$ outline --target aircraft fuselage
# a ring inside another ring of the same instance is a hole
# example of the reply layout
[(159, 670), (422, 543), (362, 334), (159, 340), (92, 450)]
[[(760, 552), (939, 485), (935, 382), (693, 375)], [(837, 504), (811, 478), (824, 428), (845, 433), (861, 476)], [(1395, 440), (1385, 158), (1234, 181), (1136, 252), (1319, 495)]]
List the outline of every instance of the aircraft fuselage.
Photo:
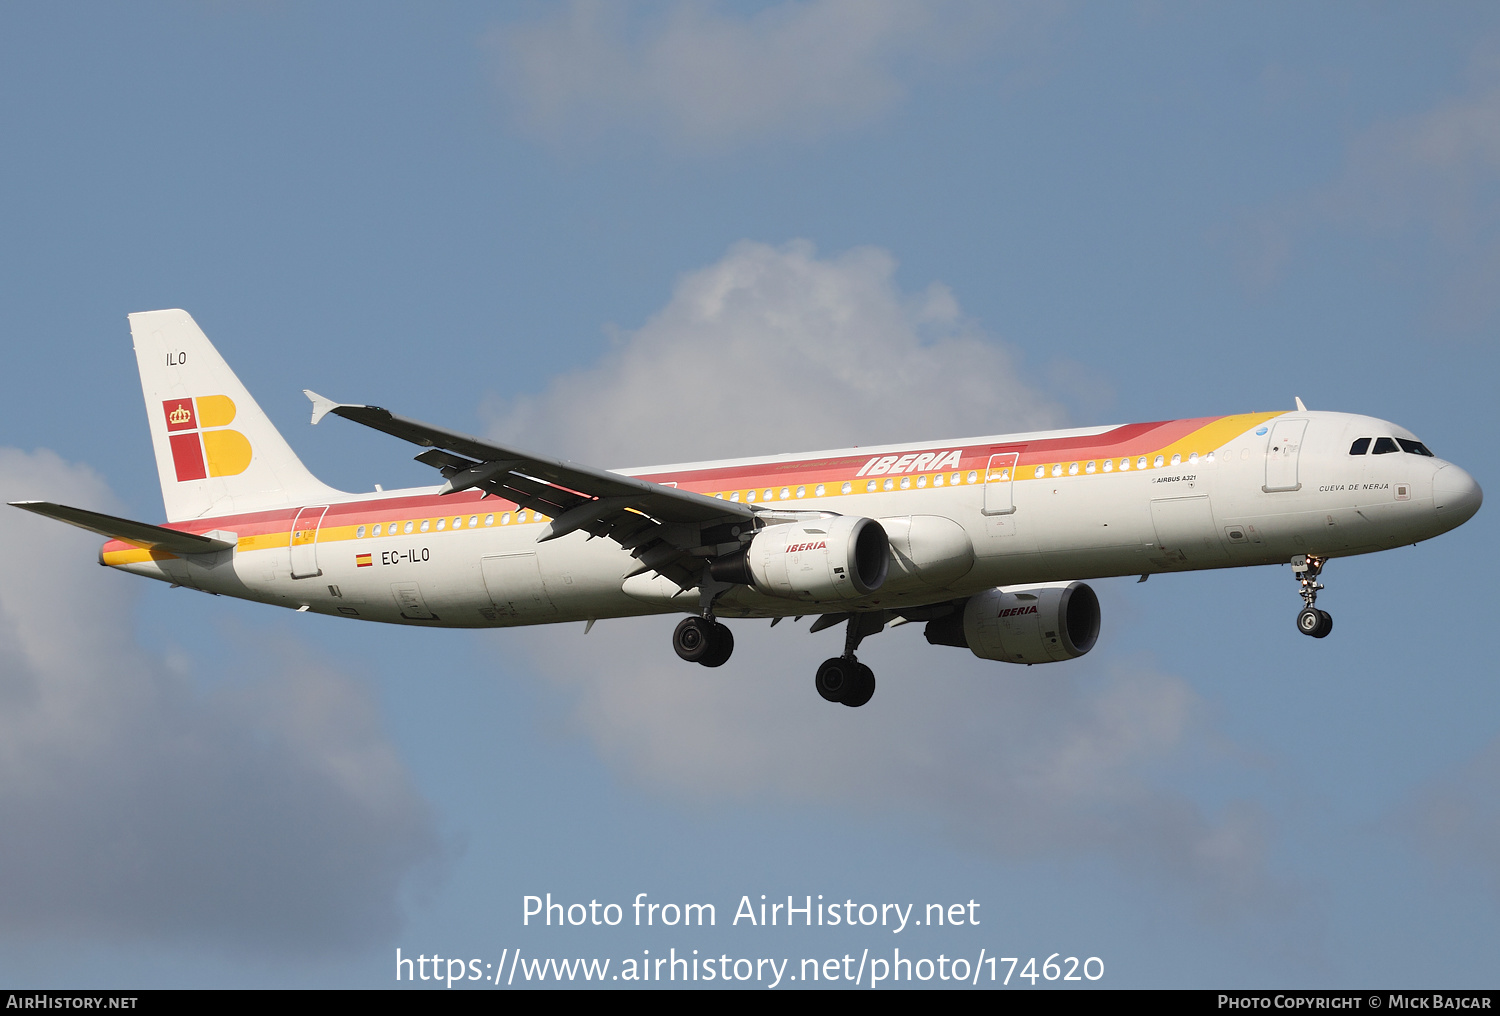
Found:
[[(1417, 438), (1401, 427), (1370, 417), (1330, 412), (1299, 411), (1206, 418), (624, 470), (625, 475), (775, 512), (860, 516), (878, 520), (891, 537), (890, 568), (882, 587), (866, 596), (829, 603), (737, 583), (718, 595), (713, 610), (722, 617), (764, 617), (901, 608), (962, 599), (993, 587), (1188, 570), (1284, 563), (1301, 554), (1327, 560), (1415, 543), (1454, 528), (1477, 512), (1482, 494), (1473, 479), (1458, 466), (1409, 448)], [(620, 545), (579, 531), (539, 544), (548, 519), (476, 488), (446, 495), (422, 488), (329, 498), (321, 503), (174, 523), (169, 527), (231, 541), (234, 551), (179, 557), (111, 540), (100, 553), (105, 565), (205, 591), (362, 620), (444, 627), (494, 627), (697, 610), (700, 592), (651, 573), (630, 576), (638, 562)], [(1363, 454), (1350, 454), (1360, 438), (1371, 438)], [(1382, 437), (1397, 450), (1374, 454)]]

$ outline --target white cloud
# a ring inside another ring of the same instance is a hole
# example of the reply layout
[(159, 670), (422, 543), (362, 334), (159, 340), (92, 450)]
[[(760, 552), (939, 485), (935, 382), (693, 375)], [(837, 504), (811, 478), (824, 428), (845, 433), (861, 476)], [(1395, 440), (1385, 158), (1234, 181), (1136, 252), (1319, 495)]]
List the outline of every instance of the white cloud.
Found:
[[(841, 628), (809, 637), (804, 627), (732, 621), (738, 648), (728, 666), (710, 672), (678, 661), (668, 646), (673, 617), (602, 623), (587, 639), (573, 626), (506, 632), (505, 640), (530, 645), (537, 668), (569, 693), (576, 722), (616, 767), (663, 793), (700, 800), (790, 799), (945, 827), (951, 835), (1005, 858), (1105, 855), (1144, 877), (1182, 888), (1206, 913), (1238, 913), (1284, 903), (1266, 869), (1267, 821), (1248, 804), (1212, 817), (1187, 797), (1159, 786), (1160, 774), (1205, 765), (1213, 736), (1194, 693), (1181, 678), (1097, 657), (1030, 669), (980, 661), (964, 650), (927, 645), (917, 624), (867, 639), (860, 656), (876, 670), (880, 688), (871, 704), (854, 711), (818, 699), (811, 678), (818, 661), (842, 651)], [(938, 284), (915, 296), (899, 291), (890, 254), (868, 248), (821, 260), (805, 242), (779, 247), (741, 242), (716, 264), (683, 277), (666, 307), (592, 368), (557, 379), (547, 391), (500, 412), (504, 436), (605, 465), (1033, 428), (1061, 422), (1061, 412), (1035, 389), (1013, 354), (965, 319), (953, 294)]]
[[(407, 873), (439, 852), (432, 816), (381, 729), (371, 698), (347, 677), (318, 664), (303, 646), (260, 646), (215, 666), (216, 690), (198, 688), (179, 662), (154, 656), (135, 644), (128, 584), (96, 566), (99, 538), (9, 507), (0, 537), (0, 768), (0, 936), (91, 935), (118, 940), (157, 939), (307, 955), (353, 949), (387, 940), (399, 926), (398, 890)], [(6, 500), (41, 498), (106, 509), (115, 500), (98, 477), (51, 454), (0, 449), (0, 492)], [(270, 677), (223, 681), (243, 669)]]
[(1018, 355), (985, 335), (963, 315), (953, 294), (939, 283), (918, 294), (903, 293), (894, 281), (895, 262), (886, 251), (862, 247), (825, 260), (805, 241), (779, 247), (742, 241), (717, 263), (681, 278), (667, 306), (620, 342), (597, 366), (557, 378), (541, 395), (489, 407), (494, 433), (526, 447), (547, 448), (563, 456), (613, 467), (705, 458), (994, 433), (1059, 425), (1063, 410), (1028, 387)]
[[(962, 61), (984, 51), (1015, 18), (1010, 4), (969, 0), (909, 4), (900, 0), (786, 0), (745, 16), (711, 3), (676, 2), (662, 9), (575, 0), (563, 10), (530, 24), (511, 24), (495, 31), (489, 40), (502, 88), (526, 124), (554, 137), (619, 129), (654, 133), (687, 147), (715, 149), (784, 136), (807, 136), (864, 125), (899, 103), (913, 78)], [(1040, 12), (1033, 6), (1022, 11), (1030, 19)]]
[(1181, 893), (1202, 913), (1215, 919), (1286, 907), (1287, 899), (1267, 870), (1268, 821), (1256, 807), (1242, 803), (1212, 817), (1189, 798), (1159, 785), (1160, 773), (1209, 765), (1209, 732), (1201, 703), (1185, 681), (1141, 665), (1091, 659), (1053, 666), (1022, 668), (978, 660), (965, 650), (928, 645), (915, 624), (866, 639), (859, 656), (877, 672), (878, 693), (858, 710), (827, 704), (814, 692), (812, 675), (818, 661), (842, 651), (842, 628), (809, 636), (804, 624), (732, 621), (737, 650), (729, 665), (710, 671), (682, 663), (671, 652), (668, 636), (676, 617), (651, 620), (603, 622), (586, 638), (574, 626), (506, 632), (506, 641), (528, 643), (537, 668), (571, 696), (574, 723), (597, 743), (603, 756), (635, 782), (661, 793), (704, 803), (768, 800), (831, 806), (874, 819), (946, 830), (946, 836), (1004, 859), (1108, 857), (1135, 876)]

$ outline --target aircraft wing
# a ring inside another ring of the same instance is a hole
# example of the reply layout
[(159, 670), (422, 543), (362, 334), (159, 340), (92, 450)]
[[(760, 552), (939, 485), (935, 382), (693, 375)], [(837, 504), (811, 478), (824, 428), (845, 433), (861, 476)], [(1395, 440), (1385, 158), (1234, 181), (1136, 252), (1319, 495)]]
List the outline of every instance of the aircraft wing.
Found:
[(715, 555), (718, 544), (738, 543), (732, 527), (751, 524), (756, 514), (751, 507), (591, 467), (506, 447), (400, 416), (380, 407), (337, 403), (306, 390), (313, 405), (312, 423), (331, 413), (429, 449), (415, 458), (438, 469), (448, 481), (441, 494), (477, 488), (552, 519), (537, 541), (543, 542), (580, 530), (618, 542), (641, 562), (630, 574), (658, 571), (685, 589), (700, 583), (707, 559)]
[(163, 551), (179, 556), (219, 552), (234, 549), (235, 543), (116, 517), (81, 509), (42, 501), (21, 501), (9, 503), (13, 506), (85, 529), (100, 535), (150, 550)]

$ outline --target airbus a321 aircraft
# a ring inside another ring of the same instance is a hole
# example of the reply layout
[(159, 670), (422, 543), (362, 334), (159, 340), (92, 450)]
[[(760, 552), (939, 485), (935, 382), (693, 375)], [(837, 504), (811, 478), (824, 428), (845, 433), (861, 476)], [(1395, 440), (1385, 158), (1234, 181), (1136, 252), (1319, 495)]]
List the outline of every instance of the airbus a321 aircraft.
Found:
[(443, 474), (442, 486), (352, 494), (330, 488), (311, 475), (187, 313), (165, 310), (129, 315), (167, 516), (163, 527), (45, 502), (18, 502), (18, 506), (104, 535), (101, 564), (179, 585), (333, 616), (432, 627), (498, 627), (652, 614), (684, 614), (671, 639), (682, 660), (715, 668), (729, 660), (734, 640), (723, 619), (816, 615), (812, 630), (845, 624), (844, 653), (818, 666), (814, 685), (825, 700), (855, 707), (870, 701), (876, 679), (854, 654), (863, 639), (897, 623), (922, 622), (930, 644), (968, 649), (979, 658), (1017, 664), (1051, 663), (1083, 656), (1100, 637), (1100, 601), (1082, 579), (1291, 562), (1304, 605), (1295, 622), (1304, 636), (1326, 637), (1333, 619), (1315, 604), (1326, 560), (1419, 542), (1459, 526), (1479, 509), (1483, 492), (1466, 470), (1434, 456), (1412, 433), (1387, 421), (1351, 414), (1297, 410), (1020, 434), (610, 471), (548, 458), (411, 420), (374, 406), (338, 403), (308, 391), (314, 425), (330, 413), (423, 447), (415, 458)]

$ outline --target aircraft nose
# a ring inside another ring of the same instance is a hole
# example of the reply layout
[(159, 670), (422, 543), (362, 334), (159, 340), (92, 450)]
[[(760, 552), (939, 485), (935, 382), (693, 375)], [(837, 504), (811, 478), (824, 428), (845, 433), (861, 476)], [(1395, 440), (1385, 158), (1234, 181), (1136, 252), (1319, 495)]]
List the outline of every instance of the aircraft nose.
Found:
[(1461, 524), (1473, 516), (1481, 506), (1483, 497), (1481, 488), (1470, 474), (1456, 465), (1445, 464), (1434, 474), (1433, 483), (1434, 509), (1454, 526)]

